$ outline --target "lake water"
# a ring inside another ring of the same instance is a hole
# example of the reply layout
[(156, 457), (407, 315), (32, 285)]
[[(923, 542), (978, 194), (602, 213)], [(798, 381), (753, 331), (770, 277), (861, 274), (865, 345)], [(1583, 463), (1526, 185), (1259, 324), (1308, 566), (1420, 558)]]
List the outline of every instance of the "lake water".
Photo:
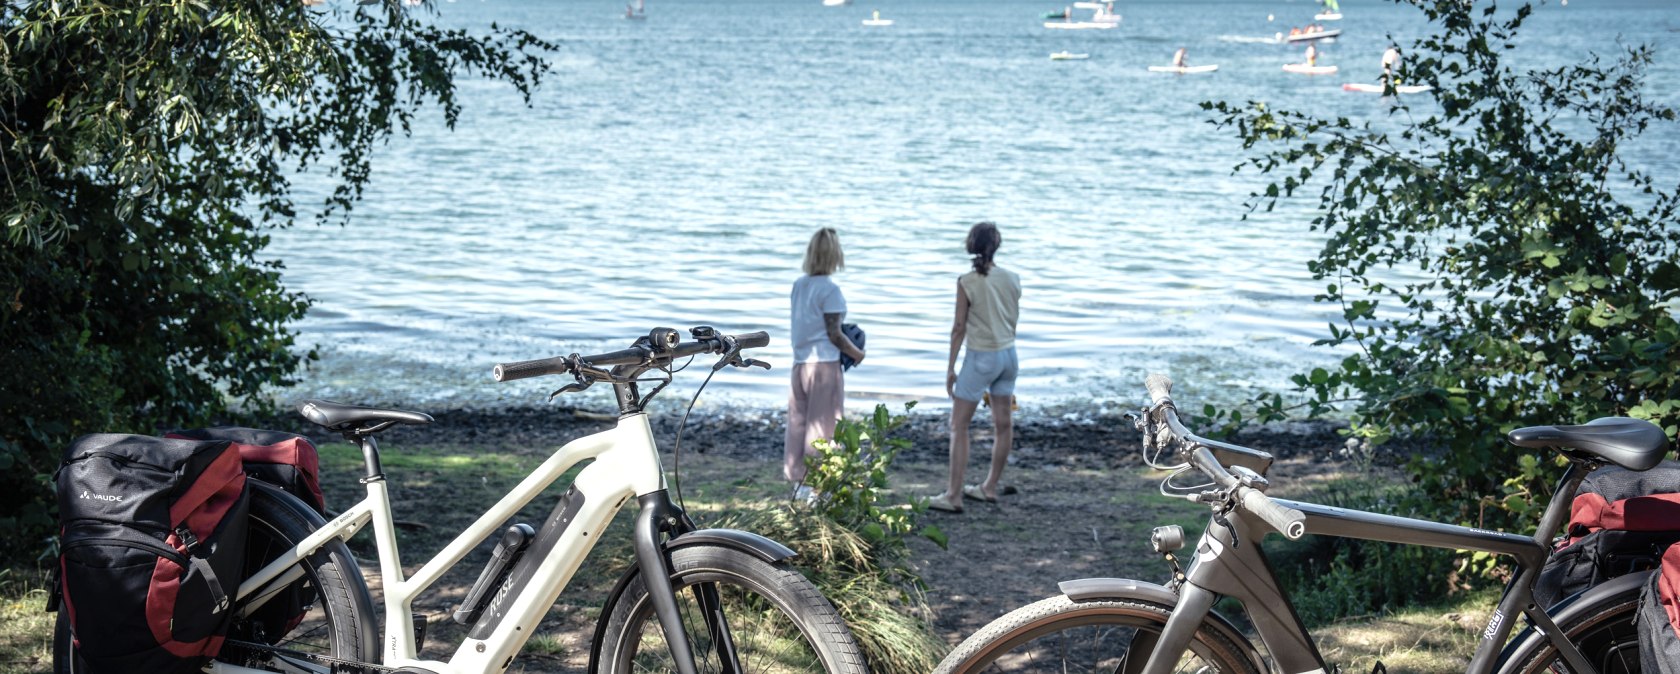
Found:
[[(815, 0), (650, 0), (645, 21), (626, 21), (617, 0), (465, 0), (438, 4), (435, 21), (468, 27), (517, 26), (561, 43), (547, 80), (527, 108), (508, 85), (467, 77), (460, 84), (466, 111), (452, 133), (431, 110), (376, 155), (374, 183), (347, 228), (304, 225), (276, 232), (269, 252), (287, 264), (286, 283), (317, 301), (298, 329), (324, 355), (283, 398), (310, 396), (437, 407), (536, 403), (557, 380), (495, 385), (488, 376), (494, 362), (620, 348), (651, 327), (708, 324), (727, 331), (769, 330), (774, 344), (760, 354), (778, 370), (721, 374), (708, 400), (779, 405), (786, 397), (788, 297), (807, 237), (822, 225), (839, 228), (848, 266), (839, 276), (854, 320), (868, 330), (868, 360), (846, 378), (856, 402), (914, 398), (940, 405), (956, 277), (968, 266), (962, 237), (976, 220), (995, 220), (1005, 235), (998, 262), (1020, 273), (1025, 287), (1018, 337), (1023, 405), (1056, 408), (1141, 401), (1145, 372), (1170, 372), (1196, 400), (1237, 401), (1257, 392), (1286, 389), (1288, 374), (1336, 361), (1340, 354), (1312, 345), (1338, 313), (1311, 300), (1323, 288), (1305, 269), (1323, 240), (1308, 228), (1309, 199), (1243, 220), (1245, 196), (1266, 183), (1252, 172), (1231, 175), (1243, 152), (1232, 131), (1213, 128), (1198, 102), (1263, 100), (1276, 107), (1381, 121), (1392, 113), (1390, 101), (1339, 90), (1342, 81), (1374, 81), (1390, 34), (1404, 46), (1426, 28), (1417, 9), (1373, 0), (1344, 1), (1343, 39), (1322, 47), (1321, 63), (1340, 65), (1342, 74), (1316, 78), (1281, 72), (1302, 50), (1267, 42), (1268, 35), (1311, 21), (1315, 2), (1131, 0), (1115, 4), (1124, 21), (1114, 30), (1048, 31), (1038, 16), (1062, 0), (886, 0), (828, 9)], [(1680, 103), (1680, 4), (1669, 0), (1577, 0), (1540, 7), (1518, 53), (1535, 63), (1560, 64), (1624, 42), (1659, 45), (1649, 89), (1661, 101)], [(1670, 185), (1680, 176), (1680, 130), (1671, 125), (1652, 132), (1625, 155)], [(1182, 46), (1217, 73), (1182, 77), (1146, 72)], [(1050, 52), (1089, 53), (1088, 61), (1051, 61)], [(864, 27), (873, 9), (896, 26)], [(690, 393), (700, 376), (684, 376), (672, 390)]]

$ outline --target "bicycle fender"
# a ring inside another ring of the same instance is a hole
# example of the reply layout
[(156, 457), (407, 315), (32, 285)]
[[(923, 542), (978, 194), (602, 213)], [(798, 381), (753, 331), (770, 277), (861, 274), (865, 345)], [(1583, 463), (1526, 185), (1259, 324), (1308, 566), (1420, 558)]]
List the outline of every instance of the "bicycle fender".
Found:
[[(1088, 578), (1060, 582), (1057, 587), (1071, 600), (1075, 602), (1110, 600), (1130, 600), (1147, 602), (1173, 608), (1178, 603), (1178, 595), (1166, 586), (1139, 580), (1116, 578)], [(1272, 671), (1250, 641), (1227, 619), (1216, 611), (1210, 611), (1207, 618), (1214, 628), (1242, 650), (1242, 656), (1251, 662), (1257, 672)]]
[(774, 563), (795, 557), (797, 553), (783, 544), (758, 534), (741, 530), (727, 529), (700, 529), (677, 536), (666, 543), (666, 550), (673, 550), (694, 545), (714, 545), (732, 549), (750, 554), (768, 563)]
[[(1626, 574), (1594, 586), (1565, 599), (1547, 612), (1554, 623), (1561, 625), (1576, 618), (1577, 614), (1595, 609), (1602, 599), (1629, 593), (1637, 597), (1649, 580), (1655, 569)], [(1531, 648), (1538, 648), (1547, 638), (1534, 627), (1529, 625), (1507, 644), (1498, 657), (1495, 672), (1502, 674), (1512, 667), (1512, 659), (1515, 654), (1528, 652)]]
[(1175, 606), (1178, 596), (1165, 586), (1138, 580), (1113, 578), (1088, 578), (1061, 582), (1057, 587), (1070, 599), (1076, 602), (1107, 599), (1141, 599), (1167, 606)]

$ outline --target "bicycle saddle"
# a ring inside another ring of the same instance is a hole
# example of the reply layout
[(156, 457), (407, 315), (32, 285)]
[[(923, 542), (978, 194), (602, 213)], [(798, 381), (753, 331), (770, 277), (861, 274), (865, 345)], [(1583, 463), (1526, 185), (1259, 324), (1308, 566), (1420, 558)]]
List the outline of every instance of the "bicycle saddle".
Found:
[(422, 413), (358, 406), (322, 400), (311, 399), (302, 401), (297, 408), (299, 414), (309, 421), (336, 432), (359, 430), (369, 431), (382, 429), (356, 429), (357, 426), (389, 425), (394, 424), (423, 425), (431, 423), (434, 419), (429, 415)]
[(1656, 466), (1667, 454), (1669, 445), (1666, 435), (1658, 426), (1647, 421), (1624, 417), (1607, 417), (1593, 420), (1584, 425), (1524, 427), (1510, 432), (1507, 437), (1509, 442), (1517, 446), (1535, 448), (1549, 447), (1570, 448), (1634, 471), (1644, 471)]

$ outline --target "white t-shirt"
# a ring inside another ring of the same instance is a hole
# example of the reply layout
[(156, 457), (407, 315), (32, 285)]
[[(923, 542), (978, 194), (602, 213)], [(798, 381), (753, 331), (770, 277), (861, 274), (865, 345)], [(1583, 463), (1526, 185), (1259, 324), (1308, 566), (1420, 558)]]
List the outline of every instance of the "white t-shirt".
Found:
[(791, 293), (791, 340), (795, 363), (839, 361), (841, 351), (828, 338), (824, 314), (836, 313), (844, 315), (847, 309), (846, 301), (839, 287), (830, 276), (806, 275), (795, 281)]

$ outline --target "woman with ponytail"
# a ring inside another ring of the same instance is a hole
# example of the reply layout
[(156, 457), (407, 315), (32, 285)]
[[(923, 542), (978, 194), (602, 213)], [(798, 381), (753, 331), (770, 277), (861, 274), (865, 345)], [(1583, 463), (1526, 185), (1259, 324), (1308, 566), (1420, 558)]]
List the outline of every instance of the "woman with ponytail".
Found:
[[(948, 360), (947, 390), (952, 402), (949, 481), (947, 491), (931, 498), (930, 508), (951, 512), (963, 512), (962, 498), (995, 502), (1002, 471), (1012, 444), (1012, 404), (1018, 365), (1014, 341), (1019, 312), (1020, 280), (1016, 274), (995, 264), (994, 258), (1002, 240), (996, 224), (982, 221), (971, 228), (965, 244), (974, 268), (959, 278)], [(969, 426), (981, 401), (989, 393), (995, 439), (988, 477), (980, 484), (964, 485), (964, 478), (969, 456)], [(966, 341), (967, 348), (959, 375), (956, 358)]]

